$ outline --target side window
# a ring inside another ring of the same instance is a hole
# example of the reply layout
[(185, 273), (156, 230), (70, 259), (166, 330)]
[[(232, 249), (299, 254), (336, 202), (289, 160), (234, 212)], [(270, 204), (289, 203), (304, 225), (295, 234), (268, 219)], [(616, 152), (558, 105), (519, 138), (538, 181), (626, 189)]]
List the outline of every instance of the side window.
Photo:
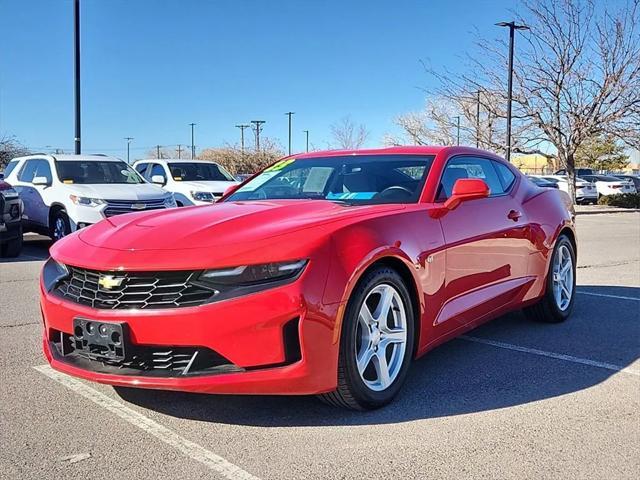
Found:
[(510, 190), (513, 184), (515, 183), (516, 177), (509, 167), (501, 163), (496, 161), (491, 161), (502, 183), (503, 190), (506, 192)]
[(7, 178), (15, 168), (18, 164), (18, 161), (16, 160), (11, 160), (6, 166), (4, 172), (4, 178)]
[(50, 166), (48, 161), (44, 160), (36, 160), (37, 164), (36, 167), (36, 171), (34, 177), (43, 177), (47, 178), (50, 185), (52, 181), (52, 175)]
[(459, 179), (470, 178), (475, 178), (483, 180), (489, 187), (491, 196), (501, 195), (505, 192), (499, 177), (492, 164), (491, 160), (477, 157), (465, 156), (459, 156), (449, 160), (443, 172), (438, 190), (437, 201), (444, 201), (451, 196), (455, 182)]
[(162, 165), (158, 164), (152, 164), (151, 163), (152, 167), (149, 174), (148, 172), (148, 179), (150, 180), (153, 176), (158, 175), (164, 176), (165, 180), (167, 176), (165, 171)]
[(135, 166), (135, 170), (141, 175), (146, 178), (146, 177), (145, 173), (148, 165), (148, 163), (140, 163)]

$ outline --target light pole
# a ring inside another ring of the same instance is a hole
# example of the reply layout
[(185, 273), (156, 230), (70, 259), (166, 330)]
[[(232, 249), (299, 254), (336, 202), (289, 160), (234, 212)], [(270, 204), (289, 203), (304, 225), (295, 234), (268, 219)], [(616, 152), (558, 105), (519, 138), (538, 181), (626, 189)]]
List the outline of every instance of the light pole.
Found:
[(459, 115), (455, 117), (453, 117), (457, 119), (457, 144), (459, 147), (460, 143), (460, 117)]
[(80, 102), (81, 98), (80, 93), (80, 5), (79, 0), (74, 0), (74, 93), (75, 115), (75, 137), (74, 141), (75, 145), (75, 154), (81, 154), (81, 107)]
[(130, 145), (131, 141), (135, 138), (131, 137), (124, 137), (124, 138), (127, 142), (127, 164), (131, 163), (130, 162)]
[(306, 152), (310, 151), (309, 150), (309, 130), (303, 130), (303, 134), (304, 132), (306, 136)]
[(260, 134), (262, 127), (263, 129), (262, 125), (267, 122), (260, 120), (254, 120), (250, 122), (250, 123), (254, 124), (255, 138), (256, 146), (256, 150), (259, 154), (260, 148)]
[(195, 157), (195, 153), (194, 134), (194, 126), (197, 124), (195, 123), (191, 123), (189, 124), (191, 127), (191, 159), (193, 160)]
[(177, 145), (178, 159), (181, 159), (182, 145), (180, 144)]
[(479, 90), (477, 91), (476, 120), (476, 148), (479, 148), (480, 128), (480, 97), (481, 91)]
[(517, 25), (514, 20), (510, 22), (501, 22), (496, 24), (497, 26), (509, 28), (509, 40), (508, 81), (508, 92), (507, 115), (507, 136), (506, 159), (510, 163), (511, 149), (511, 129), (512, 107), (512, 94), (513, 72), (514, 44), (515, 30), (529, 30), (530, 28), (525, 25)]
[(296, 112), (293, 112), (289, 111), (284, 114), (288, 116), (288, 155), (291, 155), (292, 147), (291, 149), (292, 141), (292, 115)]
[(157, 155), (156, 159), (161, 159), (161, 156), (160, 151), (161, 145), (156, 145)]
[(244, 124), (238, 124), (240, 125), (235, 125), (235, 127), (240, 129), (241, 135), (241, 152), (244, 156), (245, 150), (244, 135), (244, 131), (245, 129), (250, 127), (250, 125)]

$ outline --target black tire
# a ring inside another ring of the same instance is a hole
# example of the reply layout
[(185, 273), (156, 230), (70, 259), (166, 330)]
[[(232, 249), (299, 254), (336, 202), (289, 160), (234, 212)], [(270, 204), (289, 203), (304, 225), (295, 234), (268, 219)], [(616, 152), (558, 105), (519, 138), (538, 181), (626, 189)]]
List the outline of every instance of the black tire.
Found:
[[(575, 301), (576, 271), (576, 258), (574, 246), (569, 238), (563, 234), (557, 239), (547, 274), (545, 292), (542, 298), (535, 304), (524, 309), (525, 316), (534, 321), (546, 323), (559, 323), (564, 321), (571, 315)], [(566, 247), (570, 253), (572, 263), (573, 275), (573, 282), (571, 299), (568, 306), (563, 310), (560, 309), (555, 298), (553, 288), (553, 269), (554, 261), (561, 247)]]
[[(320, 399), (325, 403), (339, 407), (356, 410), (368, 410), (382, 407), (392, 401), (400, 390), (405, 379), (413, 357), (415, 333), (415, 314), (409, 293), (403, 280), (397, 272), (390, 268), (381, 266), (370, 271), (363, 277), (352, 294), (347, 307), (342, 327), (338, 365), (338, 385), (335, 391), (319, 395)], [(359, 312), (368, 294), (376, 287), (383, 284), (390, 285), (396, 290), (400, 297), (406, 313), (406, 341), (404, 355), (398, 372), (395, 378), (385, 390), (377, 391), (370, 389), (363, 380), (356, 365), (355, 351), (357, 339), (357, 329)]]
[(17, 257), (20, 253), (22, 249), (23, 243), (23, 233), (22, 226), (19, 227), (18, 237), (7, 242), (0, 247), (0, 256), (5, 257)]
[[(65, 210), (58, 210), (52, 215), (49, 228), (49, 235), (51, 239), (55, 242), (68, 235), (71, 233), (71, 227), (69, 218)], [(61, 221), (63, 225), (62, 234), (60, 236), (56, 230), (56, 224)]]

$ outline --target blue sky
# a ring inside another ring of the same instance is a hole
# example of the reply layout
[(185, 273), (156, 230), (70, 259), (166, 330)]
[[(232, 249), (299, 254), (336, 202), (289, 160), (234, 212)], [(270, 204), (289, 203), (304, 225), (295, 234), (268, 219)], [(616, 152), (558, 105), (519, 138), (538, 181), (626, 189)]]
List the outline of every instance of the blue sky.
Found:
[[(304, 150), (303, 130), (310, 130), (311, 144), (324, 148), (330, 139), (330, 125), (346, 115), (370, 129), (369, 146), (379, 145), (384, 134), (395, 131), (392, 119), (403, 112), (420, 109), (425, 95), (421, 88), (433, 87), (419, 60), (456, 70), (465, 52), (472, 49), (475, 27), (484, 35), (495, 36), (507, 33), (492, 24), (509, 18), (517, 0), (456, 1), (360, 0), (303, 1), (285, 0), (81, 0), (83, 151), (126, 156), (124, 136), (133, 136), (132, 158), (141, 157), (152, 145), (190, 144), (190, 122), (196, 122), (196, 144), (199, 148), (239, 142), (239, 131), (233, 125), (255, 119), (267, 120), (263, 134), (287, 144), (287, 111), (294, 110), (293, 150)], [(71, 0), (0, 0), (0, 133), (13, 135), (31, 148), (73, 148), (73, 41)]]

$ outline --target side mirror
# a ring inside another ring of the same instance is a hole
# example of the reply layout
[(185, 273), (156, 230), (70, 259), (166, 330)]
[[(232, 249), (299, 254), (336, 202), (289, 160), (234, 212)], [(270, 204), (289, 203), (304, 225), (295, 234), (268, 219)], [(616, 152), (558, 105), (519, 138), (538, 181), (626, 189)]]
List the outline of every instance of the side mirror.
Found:
[(162, 175), (153, 175), (151, 178), (151, 182), (155, 184), (157, 184), (163, 186), (166, 184), (166, 180), (164, 176)]
[(485, 198), (489, 196), (490, 190), (487, 184), (482, 179), (459, 179), (454, 183), (452, 194), (444, 203), (444, 207), (450, 210), (455, 209), (461, 202), (476, 199)]
[(47, 177), (43, 176), (37, 176), (33, 178), (31, 183), (35, 186), (44, 186), (46, 187), (51, 185), (51, 182)]
[(231, 194), (237, 190), (240, 185), (241, 184), (236, 184), (228, 187), (224, 192), (223, 196), (226, 197), (226, 196)]

